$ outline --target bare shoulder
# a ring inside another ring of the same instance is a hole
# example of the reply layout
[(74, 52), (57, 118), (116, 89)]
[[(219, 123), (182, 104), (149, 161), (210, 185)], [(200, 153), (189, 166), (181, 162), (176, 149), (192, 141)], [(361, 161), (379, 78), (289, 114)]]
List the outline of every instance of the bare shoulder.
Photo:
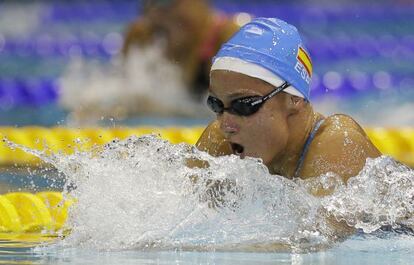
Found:
[[(372, 143), (362, 127), (352, 118), (350, 116), (342, 114), (336, 114), (326, 118), (317, 135), (315, 138), (317, 141), (322, 142), (334, 144), (338, 144), (341, 150), (348, 147), (357, 146), (361, 148), (367, 148), (367, 151), (370, 151), (371, 147), (377, 151), (378, 151)], [(330, 148), (326, 149), (330, 151)]]
[(305, 178), (313, 177), (330, 172), (338, 174), (346, 181), (351, 177), (357, 175), (364, 166), (368, 157), (374, 158), (381, 155), (377, 148), (373, 145), (361, 126), (353, 119), (346, 115), (338, 114), (327, 117), (315, 137), (310, 146), (309, 151), (305, 159), (304, 166), (301, 176)]
[(219, 123), (217, 121), (213, 121), (213, 122), (209, 124), (200, 137), (196, 144), (196, 146), (199, 150), (207, 152), (211, 155), (214, 156), (228, 155), (232, 153), (232, 150), (230, 145), (222, 133), (219, 127)]
[(359, 134), (366, 135), (362, 127), (351, 117), (347, 115), (343, 114), (335, 114), (326, 118), (323, 124), (323, 126), (325, 133), (332, 133), (340, 131), (340, 132), (349, 131), (356, 133), (358, 132)]

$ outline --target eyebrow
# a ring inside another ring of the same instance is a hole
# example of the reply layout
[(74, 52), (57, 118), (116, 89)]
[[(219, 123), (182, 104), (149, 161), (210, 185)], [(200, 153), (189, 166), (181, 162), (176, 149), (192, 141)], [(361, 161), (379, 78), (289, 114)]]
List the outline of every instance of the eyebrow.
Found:
[(237, 92), (229, 95), (229, 99), (233, 100), (234, 99), (245, 97), (256, 96), (261, 96), (257, 94), (244, 93), (242, 92)]
[[(243, 92), (234, 92), (236, 93), (228, 94), (227, 96), (229, 101), (231, 101), (235, 99), (246, 97), (257, 96), (263, 96), (259, 94), (254, 94)], [(217, 97), (215, 93), (210, 89), (207, 91), (214, 96)]]

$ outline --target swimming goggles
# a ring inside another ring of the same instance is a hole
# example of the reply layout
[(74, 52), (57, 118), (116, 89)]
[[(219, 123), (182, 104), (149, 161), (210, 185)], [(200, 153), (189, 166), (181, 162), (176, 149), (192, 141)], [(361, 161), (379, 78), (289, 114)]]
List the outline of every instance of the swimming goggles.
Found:
[(230, 107), (226, 108), (224, 107), (224, 103), (219, 99), (210, 95), (207, 100), (207, 104), (210, 109), (217, 114), (221, 114), (225, 111), (229, 112), (229, 113), (241, 116), (249, 116), (257, 112), (266, 101), (281, 92), (285, 89), (291, 85), (287, 81), (281, 85), (281, 86), (277, 87), (272, 91), (268, 94), (264, 96), (253, 96), (245, 97), (233, 100), (230, 104)]

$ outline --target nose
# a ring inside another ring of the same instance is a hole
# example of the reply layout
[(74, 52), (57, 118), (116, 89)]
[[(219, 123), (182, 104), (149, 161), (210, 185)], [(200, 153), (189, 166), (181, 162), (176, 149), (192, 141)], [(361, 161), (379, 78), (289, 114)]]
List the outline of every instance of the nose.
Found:
[(225, 111), (225, 112), (219, 115), (218, 116), (217, 118), (219, 122), (221, 131), (225, 134), (226, 137), (229, 137), (236, 134), (240, 131), (240, 127), (237, 121), (237, 117), (236, 116)]

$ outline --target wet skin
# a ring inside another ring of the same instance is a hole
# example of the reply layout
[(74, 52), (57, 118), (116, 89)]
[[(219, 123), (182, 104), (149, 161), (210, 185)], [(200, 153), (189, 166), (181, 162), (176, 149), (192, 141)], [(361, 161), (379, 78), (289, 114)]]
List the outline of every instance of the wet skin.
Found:
[[(201, 150), (209, 152), (213, 156), (236, 154), (242, 158), (246, 156), (261, 158), (271, 173), (293, 178), (299, 158), (307, 138), (317, 122), (325, 117), (313, 111), (311, 104), (298, 97), (282, 92), (265, 103), (258, 112), (250, 116), (244, 117), (228, 113), (218, 114), (216, 119), (205, 129), (196, 146)], [(380, 156), (381, 154), (369, 139), (361, 127), (351, 118), (345, 115), (333, 115), (326, 118), (324, 122), (317, 132), (311, 144), (298, 177), (305, 179), (316, 177), (329, 172), (337, 174), (346, 182), (350, 177), (355, 176), (361, 171), (368, 157), (373, 158)], [(274, 86), (269, 84), (264, 81), (231, 71), (216, 70), (211, 72), (210, 94), (220, 99), (227, 108), (233, 99), (249, 96), (263, 96), (273, 90)], [(234, 149), (235, 144), (243, 146), (243, 152)], [(324, 191), (317, 191), (318, 195), (323, 195)]]

